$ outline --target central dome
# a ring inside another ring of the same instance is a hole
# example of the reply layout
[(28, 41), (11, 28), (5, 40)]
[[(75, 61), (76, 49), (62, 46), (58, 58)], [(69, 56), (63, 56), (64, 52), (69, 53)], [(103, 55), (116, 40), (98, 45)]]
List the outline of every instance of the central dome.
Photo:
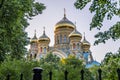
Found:
[(63, 19), (56, 23), (58, 24), (55, 25), (55, 29), (67, 26), (70, 27), (75, 28), (75, 26), (71, 21), (67, 19), (65, 15), (64, 15)]

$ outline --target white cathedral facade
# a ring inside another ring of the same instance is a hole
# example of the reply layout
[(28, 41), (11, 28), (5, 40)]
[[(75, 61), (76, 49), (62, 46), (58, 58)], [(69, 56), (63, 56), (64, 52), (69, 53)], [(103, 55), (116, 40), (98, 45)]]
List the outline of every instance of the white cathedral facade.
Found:
[(76, 29), (76, 25), (68, 19), (67, 18), (65, 12), (64, 15), (62, 19), (57, 23), (56, 24), (54, 27), (54, 46), (49, 46), (50, 40), (51, 42), (50, 38), (46, 35), (45, 30), (44, 28), (43, 33), (38, 39), (36, 36), (36, 31), (34, 35), (34, 36), (30, 41), (30, 50), (29, 55), (30, 53), (30, 58), (33, 59), (40, 60), (40, 58), (45, 57), (47, 54), (52, 53), (52, 54), (57, 56), (61, 58), (66, 58), (70, 55), (73, 55), (77, 57), (75, 58), (81, 59), (85, 62), (86, 66), (86, 67), (90, 67), (94, 65), (100, 65), (100, 63), (99, 63), (93, 59), (92, 52), (90, 51), (90, 47), (91, 47), (90, 43), (86, 40), (85, 35), (83, 37), (82, 34)]

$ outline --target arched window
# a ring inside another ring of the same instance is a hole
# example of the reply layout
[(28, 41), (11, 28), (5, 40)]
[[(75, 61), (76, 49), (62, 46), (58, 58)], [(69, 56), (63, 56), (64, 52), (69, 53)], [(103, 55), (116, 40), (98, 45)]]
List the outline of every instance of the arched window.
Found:
[(67, 38), (65, 34), (64, 36), (64, 43), (68, 42), (67, 41)]
[(80, 46), (78, 42), (77, 45), (77, 49), (80, 49)]
[(57, 44), (59, 44), (59, 36), (57, 36)]
[(46, 47), (44, 47), (44, 53), (46, 53)]
[(40, 52), (42, 52), (42, 46), (40, 49)]
[(62, 35), (60, 35), (60, 43), (62, 43)]
[(76, 46), (74, 42), (73, 45), (73, 49), (76, 49)]

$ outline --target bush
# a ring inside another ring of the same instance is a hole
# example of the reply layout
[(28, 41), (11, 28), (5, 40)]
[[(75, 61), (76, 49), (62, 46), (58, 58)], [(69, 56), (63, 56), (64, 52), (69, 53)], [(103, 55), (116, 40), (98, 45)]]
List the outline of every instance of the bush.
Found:
[(32, 80), (32, 76), (33, 74), (32, 69), (37, 66), (39, 65), (39, 63), (34, 61), (33, 63), (33, 61), (29, 61), (29, 62), (25, 60), (17, 60), (13, 59), (15, 60), (10, 61), (12, 60), (5, 60), (2, 64), (1, 62), (0, 71), (0, 77), (1, 79), (0, 80), (5, 80), (7, 75), (9, 74), (10, 76), (10, 80), (19, 80), (20, 79), (20, 75), (22, 72), (23, 76), (23, 80)]

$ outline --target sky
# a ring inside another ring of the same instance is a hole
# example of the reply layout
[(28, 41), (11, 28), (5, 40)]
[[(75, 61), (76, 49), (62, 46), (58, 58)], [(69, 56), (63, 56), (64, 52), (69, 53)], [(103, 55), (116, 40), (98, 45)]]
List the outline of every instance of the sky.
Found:
[[(89, 8), (90, 4), (87, 5), (83, 10), (79, 10), (74, 7), (74, 3), (76, 0), (45, 0), (35, 0), (37, 1), (45, 4), (46, 8), (43, 12), (43, 13), (37, 16), (33, 17), (33, 19), (31, 20), (29, 20), (29, 24), (30, 24), (26, 30), (27, 33), (28, 31), (28, 35), (31, 39), (34, 35), (34, 31), (36, 30), (36, 34), (38, 38), (43, 34), (43, 27), (45, 27), (45, 32), (47, 36), (51, 39), (50, 46), (53, 46), (54, 44), (54, 28), (55, 24), (63, 18), (64, 14), (64, 7), (66, 10), (66, 17), (71, 21), (74, 23), (76, 22), (76, 27), (79, 32), (84, 36), (84, 31), (87, 41), (89, 41), (91, 44), (90, 51), (91, 49), (93, 57), (96, 61), (101, 62), (104, 58), (105, 54), (108, 52), (112, 52), (114, 53), (119, 49), (120, 45), (120, 40), (114, 42), (112, 39), (111, 41), (111, 39), (106, 42), (106, 44), (102, 44), (102, 43), (96, 46), (93, 45), (95, 40), (94, 35), (98, 32), (108, 30), (109, 27), (114, 24), (118, 21), (118, 19), (117, 17), (113, 17), (112, 21), (104, 19), (103, 28), (102, 26), (101, 30), (93, 29), (94, 30), (90, 31), (90, 24), (92, 20), (94, 13), (90, 13)], [(29, 46), (26, 47), (29, 49)], [(81, 42), (83, 39), (82, 37), (82, 39)]]

